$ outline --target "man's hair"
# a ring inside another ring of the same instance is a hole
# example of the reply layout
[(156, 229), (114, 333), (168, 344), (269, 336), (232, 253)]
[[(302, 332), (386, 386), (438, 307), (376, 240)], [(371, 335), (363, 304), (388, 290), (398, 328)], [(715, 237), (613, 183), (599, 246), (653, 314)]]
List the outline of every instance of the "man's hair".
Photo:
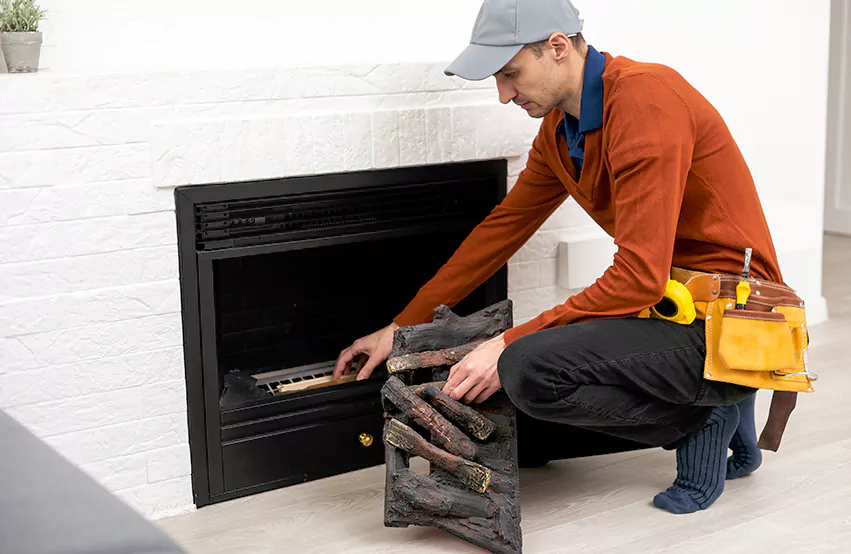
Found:
[[(568, 37), (573, 47), (580, 55), (583, 59), (587, 56), (588, 48), (582, 33), (579, 33), (573, 36)], [(534, 43), (527, 44), (523, 47), (532, 51), (536, 58), (540, 59), (543, 54), (543, 49), (549, 40), (544, 40)]]

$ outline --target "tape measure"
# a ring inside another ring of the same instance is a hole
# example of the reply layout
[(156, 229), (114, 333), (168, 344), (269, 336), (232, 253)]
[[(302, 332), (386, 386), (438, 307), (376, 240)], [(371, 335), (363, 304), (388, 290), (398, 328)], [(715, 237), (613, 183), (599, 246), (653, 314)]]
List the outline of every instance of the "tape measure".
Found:
[(689, 290), (681, 283), (675, 280), (668, 280), (665, 293), (663, 299), (651, 308), (651, 314), (658, 318), (677, 323), (687, 325), (692, 323), (696, 316), (696, 312), (693, 300)]

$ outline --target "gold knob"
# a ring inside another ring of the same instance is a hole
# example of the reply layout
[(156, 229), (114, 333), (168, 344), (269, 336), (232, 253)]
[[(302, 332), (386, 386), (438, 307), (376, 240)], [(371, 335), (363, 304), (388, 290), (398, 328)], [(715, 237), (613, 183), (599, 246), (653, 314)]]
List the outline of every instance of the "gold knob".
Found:
[(373, 443), (373, 436), (367, 433), (361, 433), (359, 436), (359, 440), (363, 446), (368, 447)]

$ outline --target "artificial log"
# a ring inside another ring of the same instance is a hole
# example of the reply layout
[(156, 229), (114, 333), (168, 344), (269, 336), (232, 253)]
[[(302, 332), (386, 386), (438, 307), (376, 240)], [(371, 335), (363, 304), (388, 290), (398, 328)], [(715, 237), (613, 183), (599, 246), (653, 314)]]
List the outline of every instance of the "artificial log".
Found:
[[(506, 300), (465, 318), (457, 316), (444, 306), (438, 308), (431, 323), (397, 329), (388, 366), (397, 368), (381, 392), (386, 420), (384, 437), (386, 458), (385, 525), (392, 528), (415, 525), (436, 527), (495, 553), (517, 553), (522, 552), (515, 412), (513, 406), (502, 390), (481, 404), (467, 405), (454, 400), (442, 392), (450, 367), (480, 343), (511, 327), (511, 302)], [(421, 456), (430, 462), (429, 476), (418, 475), (409, 469), (410, 456)], [(475, 447), (475, 456), (459, 455), (451, 449), (459, 435)]]
[(398, 328), (394, 333), (394, 342), (390, 358), (395, 358), (409, 354), (440, 350), (457, 347), (462, 345), (495, 337), (512, 326), (511, 300), (503, 300), (466, 317), (461, 317), (455, 314), (446, 306), (442, 305), (435, 309), (435, 314), (431, 323)]
[(421, 396), (437, 408), (441, 413), (478, 439), (485, 440), (496, 428), (496, 424), (472, 408), (453, 399), (439, 389), (433, 384), (428, 384), (423, 390)]
[(413, 371), (417, 369), (437, 367), (443, 365), (451, 365), (458, 362), (485, 341), (475, 341), (457, 347), (444, 349), (435, 351), (428, 351), (409, 354), (388, 359), (387, 364), (388, 372), (392, 374), (396, 373)]
[(431, 432), (433, 441), (441, 447), (451, 453), (469, 460), (475, 459), (477, 452), (477, 447), (466, 435), (453, 425), (433, 407), (420, 398), (406, 387), (397, 377), (391, 376), (382, 388), (382, 394), (403, 413), (411, 418), (417, 423)]
[(391, 419), (385, 427), (384, 441), (411, 454), (419, 456), (436, 465), (459, 480), (471, 489), (477, 492), (485, 492), (490, 484), (491, 479), (490, 470), (480, 465), (445, 451), (431, 444), (410, 427), (396, 419)]
[(397, 496), (404, 499), (410, 506), (411, 512), (421, 511), (433, 516), (469, 518), (473, 517), (484, 518), (493, 517), (498, 507), (485, 496), (439, 484), (410, 470), (402, 470), (394, 484)]

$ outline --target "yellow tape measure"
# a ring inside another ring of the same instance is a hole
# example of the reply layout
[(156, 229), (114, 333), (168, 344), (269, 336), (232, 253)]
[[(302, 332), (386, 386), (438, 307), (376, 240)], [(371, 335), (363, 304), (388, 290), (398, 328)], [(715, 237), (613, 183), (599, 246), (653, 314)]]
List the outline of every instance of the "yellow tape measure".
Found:
[(687, 325), (692, 323), (696, 316), (696, 312), (693, 300), (689, 290), (680, 282), (673, 280), (668, 280), (665, 293), (663, 299), (651, 308), (652, 315), (658, 318), (678, 323)]

